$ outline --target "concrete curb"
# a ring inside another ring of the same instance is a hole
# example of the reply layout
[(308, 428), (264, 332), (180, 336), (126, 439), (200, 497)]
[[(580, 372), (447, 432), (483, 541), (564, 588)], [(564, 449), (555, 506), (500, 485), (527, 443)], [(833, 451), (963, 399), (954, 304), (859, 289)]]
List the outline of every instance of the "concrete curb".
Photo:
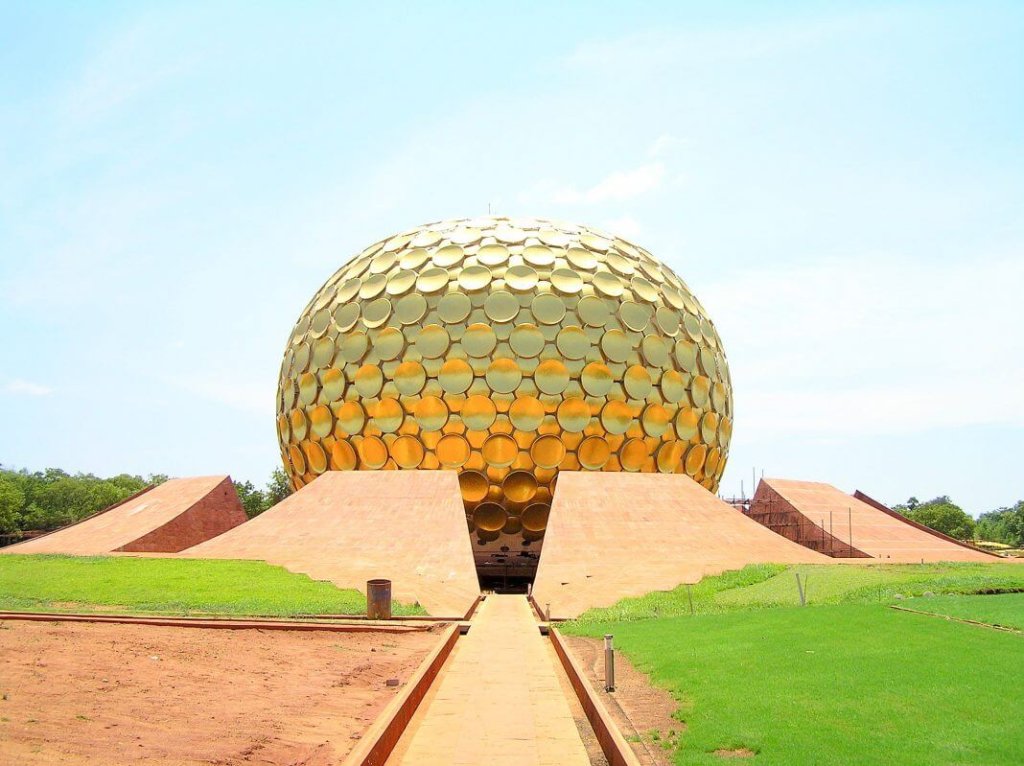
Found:
[(8, 620), (121, 624), (192, 628), (241, 630), (246, 629), (300, 631), (364, 632), (400, 633), (429, 631), (433, 624), (412, 624), (373, 622), (365, 621), (361, 623), (321, 622), (289, 620), (172, 617), (156, 616), (151, 617), (141, 616), (0, 611), (0, 621)]
[(588, 681), (578, 663), (562, 640), (557, 629), (552, 625), (549, 630), (549, 635), (556, 652), (573, 687), (610, 766), (641, 766), (639, 759), (621, 733), (607, 709)]
[(357, 745), (342, 762), (342, 766), (383, 766), (400, 739), (417, 709), (460, 636), (458, 625), (449, 625), (440, 644), (423, 661), (402, 690), (387, 706), (363, 736)]

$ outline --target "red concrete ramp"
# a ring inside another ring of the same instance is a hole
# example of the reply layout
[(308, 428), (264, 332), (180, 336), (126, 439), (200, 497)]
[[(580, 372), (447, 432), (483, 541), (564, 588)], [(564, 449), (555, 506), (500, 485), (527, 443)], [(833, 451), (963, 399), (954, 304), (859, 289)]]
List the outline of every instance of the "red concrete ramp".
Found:
[(861, 493), (860, 497), (849, 495), (826, 483), (778, 479), (761, 479), (751, 505), (751, 516), (778, 532), (805, 545), (837, 558), (871, 558), (894, 563), (912, 563), (946, 561), (968, 561), (991, 562), (1001, 558), (972, 547), (903, 517)]
[(573, 617), (591, 607), (608, 606), (623, 598), (663, 590), (752, 563), (830, 563), (830, 559), (783, 538), (744, 516), (685, 475), (564, 472), (559, 475), (533, 592), (542, 609), (549, 602), (555, 617)]
[(465, 512), (455, 471), (328, 471), (277, 505), (243, 525), (180, 554), (189, 557), (262, 560), (344, 587), (364, 590), (367, 579), (382, 578), (391, 579), (393, 597), (404, 602), (419, 602), (429, 613), (439, 616), (463, 616), (480, 594)]
[(54, 532), (1, 549), (0, 553), (23, 554), (49, 553), (75, 555), (100, 555), (115, 552), (177, 552), (216, 536), (246, 521), (246, 517), (229, 476), (210, 476), (172, 479), (136, 494), (105, 510)]

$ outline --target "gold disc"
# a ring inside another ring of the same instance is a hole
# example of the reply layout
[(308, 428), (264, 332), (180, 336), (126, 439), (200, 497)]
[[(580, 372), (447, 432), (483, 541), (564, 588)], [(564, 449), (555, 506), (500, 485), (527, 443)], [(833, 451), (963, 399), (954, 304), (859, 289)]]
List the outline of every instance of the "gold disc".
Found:
[(497, 411), (494, 403), (489, 396), (475, 395), (467, 398), (462, 408), (461, 417), (467, 428), (472, 431), (486, 431), (495, 422)]
[(425, 396), (414, 407), (414, 418), (423, 431), (432, 432), (440, 430), (447, 423), (449, 416), (449, 410), (444, 401), (435, 396)]
[(459, 473), (459, 481), (461, 493), (465, 502), (478, 502), (487, 497), (489, 486), (488, 478), (483, 474), (477, 471), (471, 470), (466, 470)]
[(506, 498), (517, 503), (526, 503), (536, 495), (539, 484), (533, 474), (528, 471), (518, 470), (508, 474), (502, 482), (502, 490)]
[(450, 359), (442, 365), (438, 374), (438, 382), (444, 391), (451, 394), (459, 394), (468, 390), (473, 381), (474, 375), (472, 367), (465, 361), (460, 359)]
[(509, 418), (513, 426), (520, 431), (535, 431), (543, 421), (545, 412), (543, 404), (536, 398), (531, 396), (520, 396), (513, 401), (509, 409)]
[(555, 469), (565, 459), (566, 451), (564, 443), (555, 435), (543, 435), (536, 439), (531, 446), (530, 453), (531, 458), (538, 467), (546, 469)]
[(547, 360), (538, 365), (534, 374), (534, 380), (538, 389), (545, 394), (554, 395), (562, 393), (568, 385), (570, 378), (569, 371), (561, 361), (555, 360)]
[(388, 458), (388, 452), (387, 447), (384, 441), (378, 437), (372, 436), (366, 436), (358, 443), (358, 451), (361, 462), (365, 468), (375, 470), (384, 466)]
[(624, 443), (620, 450), (619, 456), (620, 464), (624, 470), (632, 472), (640, 471), (650, 455), (649, 449), (646, 443), (643, 439), (633, 438)]
[(582, 467), (589, 470), (598, 470), (604, 466), (611, 457), (611, 449), (606, 439), (600, 436), (589, 436), (583, 440), (577, 448), (577, 457)]
[(518, 454), (518, 445), (512, 437), (506, 434), (491, 434), (484, 442), (481, 449), (482, 455), (487, 464), (497, 468), (503, 468), (511, 465), (514, 461)]
[(401, 435), (391, 445), (391, 455), (399, 467), (405, 469), (415, 469), (422, 463), (425, 453), (423, 445), (412, 435)]

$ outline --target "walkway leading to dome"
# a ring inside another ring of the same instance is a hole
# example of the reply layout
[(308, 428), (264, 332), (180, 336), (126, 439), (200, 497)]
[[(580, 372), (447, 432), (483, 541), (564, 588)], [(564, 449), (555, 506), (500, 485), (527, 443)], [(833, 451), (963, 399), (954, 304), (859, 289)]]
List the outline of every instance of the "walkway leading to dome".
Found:
[(481, 605), (473, 619), (469, 633), (459, 641), (387, 763), (391, 766), (452, 766), (484, 764), (589, 766), (590, 762), (559, 681), (555, 658), (539, 631), (536, 619), (524, 595), (489, 595)]

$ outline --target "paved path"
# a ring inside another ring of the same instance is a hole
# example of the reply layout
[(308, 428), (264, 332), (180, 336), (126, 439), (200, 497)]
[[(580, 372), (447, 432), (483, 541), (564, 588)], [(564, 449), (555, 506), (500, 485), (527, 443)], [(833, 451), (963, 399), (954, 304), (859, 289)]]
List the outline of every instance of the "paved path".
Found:
[(459, 640), (455, 650), (389, 762), (413, 766), (487, 764), (491, 766), (574, 766), (589, 766), (590, 762), (556, 674), (556, 669), (525, 596), (491, 595), (479, 607), (468, 634)]

